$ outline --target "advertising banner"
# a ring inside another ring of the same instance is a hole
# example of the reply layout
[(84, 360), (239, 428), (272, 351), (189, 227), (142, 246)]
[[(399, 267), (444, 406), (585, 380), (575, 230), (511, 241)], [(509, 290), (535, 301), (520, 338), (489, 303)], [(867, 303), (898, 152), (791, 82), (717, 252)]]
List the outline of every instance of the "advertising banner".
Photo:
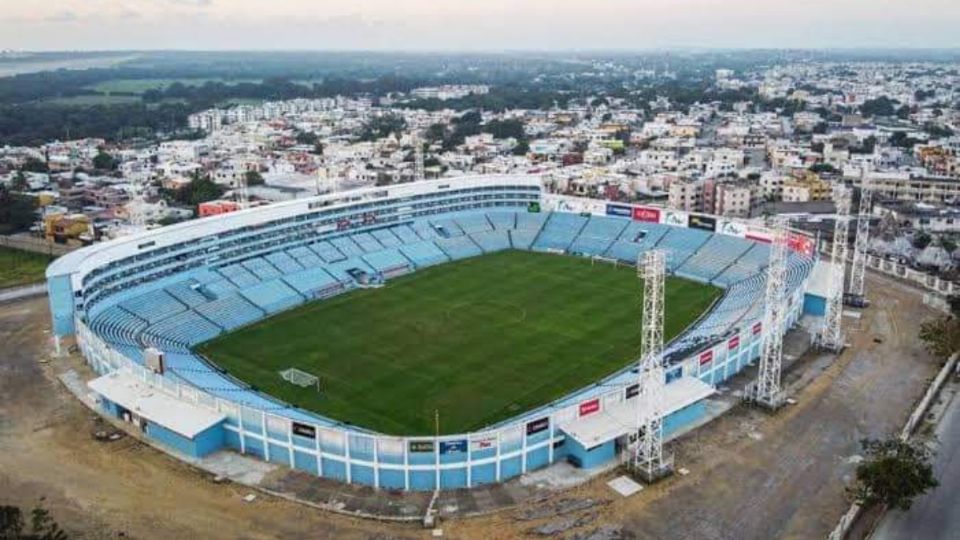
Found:
[(688, 220), (688, 227), (693, 228), (711, 231), (712, 232), (716, 230), (717, 223), (715, 218), (702, 215), (690, 214)]
[(292, 430), (293, 434), (302, 437), (312, 439), (316, 439), (316, 429), (314, 426), (297, 422), (292, 422)]
[(772, 243), (772, 238), (766, 229), (756, 228), (758, 227), (748, 227), (745, 234), (745, 238), (766, 243)]
[(654, 223), (659, 223), (661, 219), (661, 210), (657, 208), (645, 207), (634, 207), (632, 210), (632, 219), (638, 221)]
[(409, 441), (409, 451), (412, 453), (430, 453), (434, 452), (434, 441)]
[(496, 447), (497, 441), (496, 436), (483, 436), (471, 439), (471, 450), (475, 452)]
[(540, 419), (529, 422), (526, 427), (526, 431), (528, 436), (541, 432), (549, 428), (549, 417), (545, 417)]
[(594, 398), (580, 403), (579, 408), (579, 416), (581, 417), (589, 415), (598, 412), (600, 409), (600, 403), (599, 398)]
[(759, 321), (753, 325), (752, 332), (755, 335), (760, 334), (762, 330), (762, 323), (763, 322)]
[(740, 344), (740, 339), (739, 335), (731, 338), (728, 342), (728, 348), (729, 350), (733, 350), (738, 348)]
[(667, 225), (682, 227), (688, 227), (688, 214), (685, 212), (674, 210), (665, 210), (662, 222)]
[(703, 352), (699, 356), (699, 364), (702, 365), (709, 363), (713, 360), (713, 350), (708, 350)]
[(639, 384), (634, 384), (627, 387), (625, 396), (627, 400), (634, 397), (639, 394)]
[(788, 248), (795, 252), (797, 252), (812, 257), (815, 250), (815, 243), (814, 239), (802, 234), (791, 232), (788, 235)]
[(466, 453), (468, 444), (466, 439), (460, 439), (462, 440), (443, 441), (439, 442), (440, 454), (459, 453)]
[(630, 206), (611, 204), (606, 204), (606, 214), (611, 216), (628, 217), (632, 217), (634, 209)]
[(717, 232), (730, 236), (741, 237), (741, 238), (745, 236), (747, 231), (747, 227), (743, 223), (726, 219), (723, 219), (718, 222), (717, 228)]

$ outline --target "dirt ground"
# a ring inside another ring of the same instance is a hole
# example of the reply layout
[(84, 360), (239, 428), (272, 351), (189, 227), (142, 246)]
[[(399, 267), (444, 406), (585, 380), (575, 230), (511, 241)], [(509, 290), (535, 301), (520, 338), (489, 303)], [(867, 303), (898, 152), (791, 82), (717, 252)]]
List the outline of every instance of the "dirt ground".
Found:
[[(605, 485), (610, 475), (542, 502), (484, 517), (442, 523), (446, 538), (500, 539), (533, 536), (532, 529), (544, 525), (568, 526), (558, 537), (585, 537), (602, 526), (614, 527), (597, 532), (639, 538), (705, 538), (709, 539), (824, 538), (846, 506), (844, 487), (852, 472), (861, 437), (888, 435), (897, 430), (937, 368), (915, 339), (920, 322), (931, 315), (916, 292), (887, 279), (870, 275), (873, 305), (860, 320), (844, 317), (853, 346), (834, 362), (812, 357), (797, 361), (794, 370), (826, 366), (822, 373), (792, 397), (798, 402), (773, 415), (743, 407), (670, 445), (678, 466), (691, 470), (688, 476), (677, 475), (628, 499), (617, 498)], [(51, 359), (46, 298), (0, 305), (0, 504), (33, 505), (39, 497), (74, 538), (351, 538), (374, 539), (430, 537), (429, 533), (415, 525), (383, 523), (334, 515), (260, 494), (253, 503), (242, 502), (249, 488), (214, 483), (209, 477), (132, 439), (98, 443), (91, 435), (100, 425), (93, 414), (62, 388), (53, 375), (67, 361)], [(525, 520), (531, 507), (558, 504), (556, 500), (593, 501), (562, 514)]]

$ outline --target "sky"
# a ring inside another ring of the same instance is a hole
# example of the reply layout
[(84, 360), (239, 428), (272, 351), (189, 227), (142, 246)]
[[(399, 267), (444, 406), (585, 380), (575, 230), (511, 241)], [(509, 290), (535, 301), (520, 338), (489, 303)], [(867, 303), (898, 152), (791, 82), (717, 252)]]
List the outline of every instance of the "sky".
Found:
[(0, 0), (0, 50), (243, 49), (378, 50), (440, 50), (463, 51), (703, 48), (947, 48), (960, 47), (960, 0), (335, 0)]

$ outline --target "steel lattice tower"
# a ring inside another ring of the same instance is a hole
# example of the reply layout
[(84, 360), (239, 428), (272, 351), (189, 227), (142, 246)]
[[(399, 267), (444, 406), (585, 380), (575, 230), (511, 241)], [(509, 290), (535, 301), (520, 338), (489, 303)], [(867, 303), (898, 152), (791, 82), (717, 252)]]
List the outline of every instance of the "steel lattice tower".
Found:
[(787, 246), (788, 218), (778, 216), (773, 218), (771, 230), (772, 234), (766, 285), (763, 324), (764, 335), (762, 345), (758, 377), (754, 397), (756, 402), (775, 409), (780, 405), (781, 389), (782, 344), (786, 305), (786, 275), (788, 251)]
[(241, 174), (238, 181), (236, 193), (235, 195), (240, 209), (246, 209), (249, 205), (249, 200), (248, 183), (246, 174)]
[(836, 218), (831, 256), (833, 265), (828, 286), (825, 315), (819, 338), (820, 346), (825, 349), (838, 352), (843, 348), (844, 342), (841, 328), (843, 304), (843, 297), (845, 273), (848, 249), (847, 241), (849, 232), (850, 190), (843, 186), (839, 186), (834, 189), (834, 199), (836, 206)]
[(857, 226), (848, 292), (854, 295), (863, 297), (864, 293), (864, 287), (867, 253), (870, 230), (870, 213), (872, 201), (872, 188), (865, 176), (861, 176), (861, 194), (857, 219)]
[(639, 255), (637, 266), (638, 277), (643, 280), (642, 337), (638, 377), (639, 391), (637, 398), (637, 427), (639, 436), (634, 454), (634, 467), (650, 482), (670, 472), (663, 458), (663, 389), (665, 382), (662, 354), (663, 340), (665, 261), (665, 252), (661, 250), (651, 250)]
[(423, 146), (418, 135), (414, 133), (412, 137), (413, 138), (414, 154), (414, 180), (418, 181), (425, 179)]
[(145, 193), (145, 187), (142, 180), (138, 180), (133, 183), (133, 195), (130, 202), (127, 204), (128, 212), (128, 220), (132, 226), (141, 229), (146, 227), (146, 212), (145, 208), (146, 204)]

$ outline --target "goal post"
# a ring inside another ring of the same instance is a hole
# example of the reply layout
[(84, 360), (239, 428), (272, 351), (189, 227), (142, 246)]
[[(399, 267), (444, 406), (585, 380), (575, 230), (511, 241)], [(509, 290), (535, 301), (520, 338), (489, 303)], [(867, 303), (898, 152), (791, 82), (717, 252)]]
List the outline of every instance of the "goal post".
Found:
[(610, 257), (606, 257), (598, 255), (594, 255), (590, 257), (591, 261), (591, 266), (595, 266), (598, 262), (611, 265), (615, 267), (619, 267), (619, 260), (615, 258)]
[(281, 378), (290, 383), (305, 388), (313, 386), (317, 392), (320, 392), (320, 378), (317, 376), (305, 371), (295, 368), (289, 368), (279, 372)]

